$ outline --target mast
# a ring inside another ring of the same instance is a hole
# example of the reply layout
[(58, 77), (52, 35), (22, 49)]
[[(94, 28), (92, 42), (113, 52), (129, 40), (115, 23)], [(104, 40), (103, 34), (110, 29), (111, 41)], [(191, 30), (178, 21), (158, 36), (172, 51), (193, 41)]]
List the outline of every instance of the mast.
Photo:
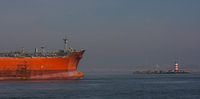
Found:
[(69, 48), (69, 43), (68, 45), (69, 41), (66, 37), (66, 35), (64, 39), (63, 37), (64, 45), (64, 52), (67, 52)]

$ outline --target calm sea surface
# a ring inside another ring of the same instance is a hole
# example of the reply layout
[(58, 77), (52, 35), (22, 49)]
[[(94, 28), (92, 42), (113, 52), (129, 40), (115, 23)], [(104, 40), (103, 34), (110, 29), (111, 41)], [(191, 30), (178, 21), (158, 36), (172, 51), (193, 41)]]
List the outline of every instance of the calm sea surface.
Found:
[(114, 75), (108, 74), (109, 75), (103, 74), (104, 75), (98, 74), (100, 75), (88, 75), (82, 80), (69, 81), (65, 80), (38, 81), (0, 81), (0, 99), (24, 99), (28, 98), (35, 99), (200, 99), (200, 75), (194, 74), (168, 75), (165, 74), (161, 75), (139, 75), (127, 74), (129, 75), (123, 74), (112, 74)]

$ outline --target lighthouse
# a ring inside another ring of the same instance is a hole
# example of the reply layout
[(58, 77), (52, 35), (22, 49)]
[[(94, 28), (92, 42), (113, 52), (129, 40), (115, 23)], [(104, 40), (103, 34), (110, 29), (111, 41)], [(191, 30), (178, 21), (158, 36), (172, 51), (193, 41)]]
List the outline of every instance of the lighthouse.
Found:
[(179, 68), (179, 64), (176, 62), (174, 66), (174, 72), (177, 73), (180, 71)]

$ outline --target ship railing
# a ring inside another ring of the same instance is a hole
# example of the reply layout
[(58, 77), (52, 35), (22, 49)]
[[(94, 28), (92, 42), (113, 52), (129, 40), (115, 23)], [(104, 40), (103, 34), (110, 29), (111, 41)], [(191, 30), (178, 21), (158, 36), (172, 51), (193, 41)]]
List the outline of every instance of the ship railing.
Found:
[(30, 52), (26, 51), (25, 53), (17, 52), (19, 51), (11, 52), (13, 51), (9, 52), (2, 52), (0, 53), (0, 57), (61, 57), (69, 55), (74, 52), (79, 52), (84, 50), (82, 49), (79, 51), (76, 50), (72, 48), (70, 49), (66, 52), (64, 52), (64, 50), (51, 51), (47, 51), (44, 53), (39, 52), (35, 53), (36, 52)]

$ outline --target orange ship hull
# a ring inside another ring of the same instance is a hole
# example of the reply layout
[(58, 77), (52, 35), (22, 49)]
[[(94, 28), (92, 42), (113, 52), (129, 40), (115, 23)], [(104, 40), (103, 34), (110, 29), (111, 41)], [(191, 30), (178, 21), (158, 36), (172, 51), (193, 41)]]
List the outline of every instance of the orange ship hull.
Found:
[(84, 51), (79, 51), (81, 52), (73, 52), (69, 55), (62, 57), (19, 57), (1, 57), (0, 60), (0, 80), (25, 79), (79, 79), (83, 78), (84, 74), (82, 72), (78, 72), (77, 69), (78, 64), (83, 55)]

